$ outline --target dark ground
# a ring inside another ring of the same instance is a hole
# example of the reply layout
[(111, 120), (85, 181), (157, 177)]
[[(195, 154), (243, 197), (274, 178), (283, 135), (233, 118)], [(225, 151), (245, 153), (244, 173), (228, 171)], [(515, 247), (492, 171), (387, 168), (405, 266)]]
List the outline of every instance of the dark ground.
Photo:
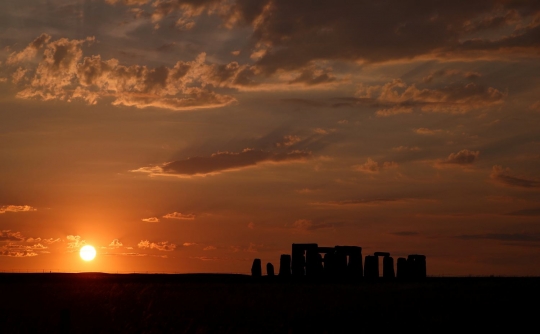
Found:
[(202, 274), (182, 275), (123, 275), (86, 273), (82, 274), (0, 274), (0, 333), (47, 333), (62, 332), (85, 333), (344, 333), (395, 332), (399, 333), (480, 332), (510, 330), (515, 333), (531, 327), (533, 333), (538, 330), (540, 286), (540, 278), (429, 278), (421, 282), (403, 282), (391, 281), (346, 283), (300, 282), (286, 282), (270, 281), (266, 276), (257, 281), (248, 276), (236, 275), (206, 275)]

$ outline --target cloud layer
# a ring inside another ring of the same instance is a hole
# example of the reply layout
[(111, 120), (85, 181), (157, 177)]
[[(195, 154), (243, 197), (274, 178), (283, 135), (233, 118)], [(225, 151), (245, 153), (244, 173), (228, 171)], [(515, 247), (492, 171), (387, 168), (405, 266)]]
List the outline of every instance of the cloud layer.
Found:
[(239, 153), (229, 152), (219, 152), (207, 157), (194, 157), (167, 163), (161, 166), (151, 167), (145, 167), (134, 171), (145, 172), (153, 174), (186, 175), (184, 176), (205, 175), (214, 174), (226, 171), (237, 170), (258, 165), (262, 163), (283, 163), (306, 160), (311, 157), (311, 153), (300, 151), (295, 151), (287, 153), (278, 153), (262, 150), (246, 149)]

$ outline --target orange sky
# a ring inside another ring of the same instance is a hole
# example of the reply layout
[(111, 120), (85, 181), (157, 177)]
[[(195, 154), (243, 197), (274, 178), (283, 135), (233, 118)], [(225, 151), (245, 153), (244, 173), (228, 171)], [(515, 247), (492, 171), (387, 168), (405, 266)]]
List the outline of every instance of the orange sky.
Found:
[[(540, 275), (540, 59), (540, 3), (536, 1), (421, 1), (412, 6), (403, 1), (200, 0), (4, 0), (0, 6), (0, 270), (144, 272), (249, 272), (253, 258), (278, 265), (280, 253), (290, 253), (291, 242), (314, 242), (324, 246), (355, 245), (363, 247), (363, 255), (386, 250), (396, 257), (417, 253), (426, 255), (429, 275)], [(96, 260), (84, 263), (77, 252), (85, 243), (97, 247)]]

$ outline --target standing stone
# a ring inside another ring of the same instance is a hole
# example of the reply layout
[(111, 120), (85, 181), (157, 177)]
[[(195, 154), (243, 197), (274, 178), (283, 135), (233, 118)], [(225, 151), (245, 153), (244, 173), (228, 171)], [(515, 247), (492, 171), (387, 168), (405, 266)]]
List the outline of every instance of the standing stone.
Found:
[(326, 253), (324, 256), (324, 270), (325, 276), (333, 276), (335, 273), (334, 254), (332, 253)]
[(306, 247), (306, 263), (305, 272), (306, 276), (315, 277), (320, 275), (321, 257), (317, 250), (317, 246), (308, 246), (310, 247)]
[(305, 252), (304, 245), (302, 244), (292, 244), (292, 276), (297, 277), (301, 277), (305, 275), (305, 258), (304, 254)]
[(272, 263), (267, 263), (266, 267), (267, 275), (268, 276), (273, 276), (275, 275), (274, 270), (274, 265), (273, 267)]
[(385, 256), (384, 258), (383, 256), (383, 278), (390, 279), (391, 279), (395, 278), (394, 263), (393, 258), (389, 256)]
[(261, 277), (262, 275), (262, 269), (261, 260), (259, 259), (254, 259), (252, 266), (251, 271), (253, 277)]
[(348, 247), (349, 259), (347, 269), (348, 267), (348, 274), (353, 277), (360, 277), (360, 279), (363, 275), (362, 252), (362, 247), (352, 246)]
[(426, 278), (427, 274), (426, 269), (426, 256), (422, 255), (413, 254), (408, 256), (407, 261), (408, 275), (410, 278), (419, 279)]
[(291, 274), (291, 256), (287, 254), (282, 254), (280, 258), (279, 276), (285, 277), (289, 277)]
[(336, 275), (340, 277), (344, 277), (347, 273), (347, 253), (344, 247), (336, 246), (335, 248), (336, 250), (334, 256), (334, 261)]
[(402, 279), (404, 279), (408, 277), (407, 263), (407, 259), (401, 257), (397, 259), (397, 278)]
[(374, 256), (369, 256), (369, 255), (365, 257), (364, 272), (364, 277), (368, 279), (377, 279), (379, 276), (379, 268), (378, 257)]

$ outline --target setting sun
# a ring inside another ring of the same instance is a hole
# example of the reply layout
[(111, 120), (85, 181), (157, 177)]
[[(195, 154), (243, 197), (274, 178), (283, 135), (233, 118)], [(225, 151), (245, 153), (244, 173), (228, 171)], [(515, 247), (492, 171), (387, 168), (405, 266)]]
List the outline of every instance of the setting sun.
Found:
[(87, 246), (83, 246), (80, 250), (80, 257), (85, 261), (90, 261), (94, 259), (96, 255), (96, 251), (94, 247), (90, 245), (85, 245)]

